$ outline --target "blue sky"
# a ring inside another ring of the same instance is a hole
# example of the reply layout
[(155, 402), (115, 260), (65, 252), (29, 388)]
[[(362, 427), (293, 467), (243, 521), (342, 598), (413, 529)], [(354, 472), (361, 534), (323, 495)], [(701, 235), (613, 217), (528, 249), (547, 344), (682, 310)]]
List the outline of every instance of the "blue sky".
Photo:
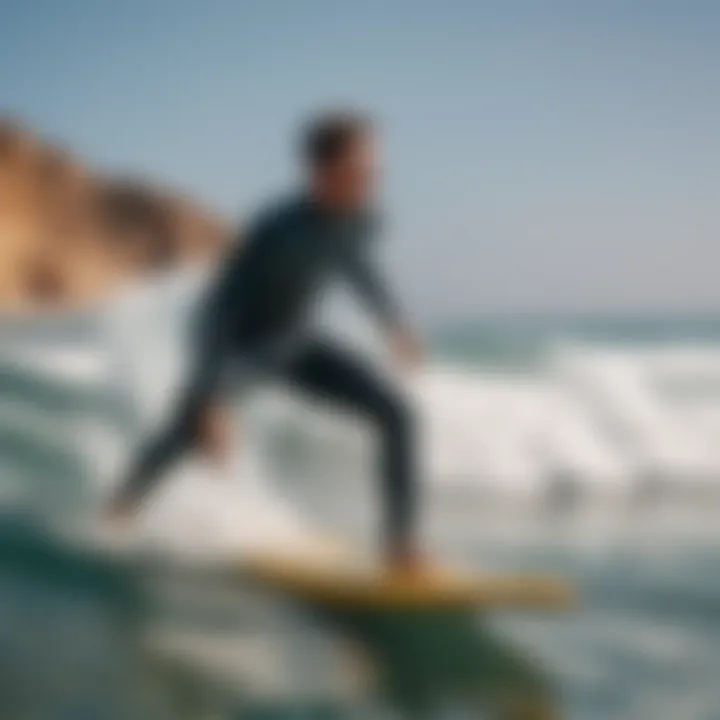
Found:
[(339, 102), (367, 108), (383, 121), (387, 154), (388, 257), (408, 303), (428, 318), (499, 311), (656, 310), (717, 309), (720, 305), (720, 209), (720, 4), (709, 0), (541, 1), (529, 0), (171, 0), (0, 0), (0, 109), (23, 118), (44, 134), (61, 138), (95, 164), (171, 182), (233, 215), (242, 215), (269, 194), (283, 190), (294, 181), (293, 130), (310, 109)]

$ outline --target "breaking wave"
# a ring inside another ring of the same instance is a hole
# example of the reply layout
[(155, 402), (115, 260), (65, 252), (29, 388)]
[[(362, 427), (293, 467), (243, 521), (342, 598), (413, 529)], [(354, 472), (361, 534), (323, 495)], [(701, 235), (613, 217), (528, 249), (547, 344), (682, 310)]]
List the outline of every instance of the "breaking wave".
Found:
[[(654, 338), (652, 344), (629, 336), (590, 339), (536, 325), (524, 354), (510, 361), (488, 351), (482, 328), (476, 329), (471, 351), (451, 352), (440, 341), (433, 349), (433, 361), (408, 383), (421, 417), (422, 480), (434, 489), (480, 490), (512, 498), (540, 500), (562, 488), (590, 496), (628, 496), (657, 488), (712, 490), (720, 485), (720, 342), (711, 336)], [(2, 472), (0, 484), (2, 499), (43, 510), (88, 511), (102, 501), (134, 445), (168, 410), (183, 373), (183, 344), (194, 301), (204, 281), (200, 274), (170, 276), (151, 285), (137, 286), (96, 312), (49, 322), (29, 319), (13, 325), (10, 336), (4, 336), (0, 369)], [(299, 528), (304, 524), (269, 482), (259, 448), (267, 449), (273, 425), (292, 433), (296, 445), (313, 448), (309, 455), (324, 461), (332, 447), (342, 447), (343, 467), (361, 462), (367, 445), (350, 418), (340, 422), (290, 399), (266, 396), (253, 411), (250, 433), (245, 426), (237, 458), (229, 472), (243, 476), (242, 491), (235, 482), (227, 492), (243, 492), (244, 503), (237, 503), (225, 527), (248, 538), (261, 528)], [(217, 489), (209, 490), (206, 471), (193, 461), (177, 472), (181, 479), (168, 485), (167, 495), (174, 497), (175, 520), (185, 512), (198, 527), (198, 505), (213, 504), (212, 523), (216, 536), (229, 502)], [(331, 322), (375, 359), (381, 358), (372, 334), (342, 308)]]

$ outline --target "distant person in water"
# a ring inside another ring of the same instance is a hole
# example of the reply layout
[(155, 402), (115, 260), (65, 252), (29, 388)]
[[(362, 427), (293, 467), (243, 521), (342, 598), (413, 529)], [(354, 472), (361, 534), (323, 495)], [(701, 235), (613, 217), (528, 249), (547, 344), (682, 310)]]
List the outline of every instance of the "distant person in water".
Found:
[(193, 371), (170, 423), (141, 452), (111, 504), (110, 515), (116, 519), (127, 517), (158, 481), (161, 475), (188, 450), (198, 448), (219, 463), (225, 459), (229, 442), (229, 422), (224, 404), (230, 394), (229, 369), (251, 384), (261, 373), (285, 382), (309, 395), (356, 413), (377, 429), (385, 515), (385, 548), (390, 563), (401, 568), (413, 567), (415, 559), (416, 476), (413, 419), (409, 408), (397, 389), (355, 354), (324, 337), (311, 325), (312, 311), (329, 281), (338, 276), (345, 276), (368, 304), (385, 330), (395, 358), (406, 367), (420, 360), (420, 348), (372, 263), (372, 246), (379, 222), (372, 208), (377, 177), (377, 151), (373, 126), (363, 116), (347, 113), (330, 113), (314, 120), (303, 135), (302, 154), (307, 184), (297, 195), (260, 213), (236, 248), (204, 300), (194, 339)]

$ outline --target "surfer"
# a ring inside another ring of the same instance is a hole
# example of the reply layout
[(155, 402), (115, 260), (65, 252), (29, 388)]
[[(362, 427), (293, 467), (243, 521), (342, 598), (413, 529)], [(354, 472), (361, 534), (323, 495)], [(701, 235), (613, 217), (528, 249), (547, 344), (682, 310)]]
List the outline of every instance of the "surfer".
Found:
[(225, 403), (232, 389), (228, 379), (231, 373), (247, 386), (263, 375), (285, 382), (309, 396), (354, 412), (375, 427), (378, 436), (384, 505), (384, 547), (393, 566), (404, 568), (414, 565), (416, 499), (412, 413), (399, 391), (352, 351), (326, 338), (311, 326), (312, 311), (329, 280), (341, 276), (349, 281), (374, 312), (385, 331), (395, 358), (407, 367), (420, 360), (420, 348), (372, 260), (372, 244), (380, 226), (372, 205), (377, 176), (377, 150), (372, 122), (355, 113), (327, 113), (312, 121), (303, 133), (301, 150), (306, 182), (301, 192), (261, 212), (236, 246), (203, 301), (194, 336), (194, 360), (189, 380), (169, 424), (142, 449), (113, 499), (108, 513), (115, 519), (128, 518), (170, 465), (192, 448), (198, 448), (216, 462), (224, 461), (228, 449), (229, 423)]

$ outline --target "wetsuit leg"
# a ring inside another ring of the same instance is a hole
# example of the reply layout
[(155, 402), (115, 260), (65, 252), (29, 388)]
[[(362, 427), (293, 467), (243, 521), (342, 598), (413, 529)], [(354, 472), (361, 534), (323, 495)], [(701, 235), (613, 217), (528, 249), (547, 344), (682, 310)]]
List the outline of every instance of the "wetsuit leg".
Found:
[(190, 380), (180, 395), (180, 399), (167, 424), (143, 446), (130, 468), (116, 495), (116, 502), (125, 505), (131, 505), (140, 501), (161, 480), (163, 475), (191, 449), (195, 441), (199, 414), (212, 397), (218, 373), (219, 356), (209, 348), (198, 353), (190, 376)]
[(320, 341), (312, 343), (289, 364), (285, 372), (291, 384), (314, 397), (324, 399), (355, 412), (370, 421), (379, 433), (381, 468), (384, 496), (386, 542), (390, 548), (403, 547), (412, 540), (416, 513), (415, 458), (413, 419), (407, 403), (389, 381), (382, 378), (372, 367), (350, 352)]

